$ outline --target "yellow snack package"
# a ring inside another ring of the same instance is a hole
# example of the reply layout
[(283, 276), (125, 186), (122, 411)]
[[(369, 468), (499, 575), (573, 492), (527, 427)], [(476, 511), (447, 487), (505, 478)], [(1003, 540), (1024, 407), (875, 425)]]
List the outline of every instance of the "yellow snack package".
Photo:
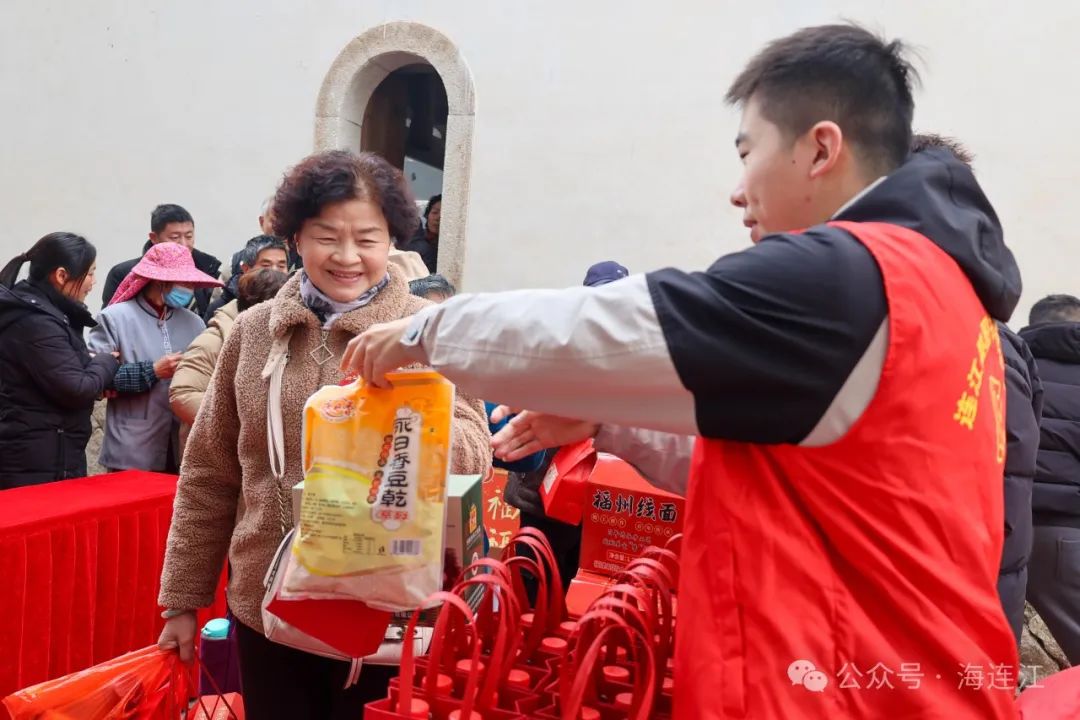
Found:
[(312, 395), (305, 404), (302, 435), (305, 482), (299, 524), (282, 590), (288, 597), (361, 600), (372, 607), (395, 612), (419, 607), (424, 599), (441, 588), (446, 487), (449, 465), (454, 395), (454, 385), (434, 371), (403, 371), (387, 375), (394, 387), (382, 390), (358, 381), (345, 386), (325, 386)]

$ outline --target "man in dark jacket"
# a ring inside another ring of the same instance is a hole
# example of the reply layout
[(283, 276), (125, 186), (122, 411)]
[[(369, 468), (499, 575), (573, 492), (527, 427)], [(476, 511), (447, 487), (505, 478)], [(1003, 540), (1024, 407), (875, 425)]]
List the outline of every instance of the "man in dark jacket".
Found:
[(1018, 644), (1023, 630), (1024, 612), (1033, 539), (1032, 496), (1039, 442), (1039, 426), (1043, 404), (1043, 391), (1034, 357), (1024, 341), (1003, 323), (997, 323), (1005, 365), (1007, 445), (1004, 480), (1005, 534), (998, 585), (998, 590), (1002, 605)]
[(1033, 493), (1034, 543), (1030, 568), (1028, 598), (1045, 622), (1073, 665), (1080, 663), (1080, 299), (1067, 295), (1052, 295), (1034, 304), (1029, 317), (1030, 325), (1019, 332), (1035, 358), (1043, 386), (1045, 403), (1041, 423), (1041, 438)]
[(268, 235), (260, 235), (252, 238), (246, 243), (245, 247), (234, 256), (234, 263), (231, 276), (219, 296), (211, 302), (203, 317), (204, 321), (209, 322), (218, 309), (239, 298), (238, 286), (241, 277), (251, 270), (266, 269), (287, 273), (289, 266), (288, 248), (284, 240)]
[[(221, 262), (215, 257), (195, 249), (195, 235), (194, 222), (190, 213), (182, 207), (174, 204), (164, 204), (156, 207), (151, 216), (151, 229), (147, 243), (143, 246), (143, 255), (153, 245), (163, 242), (174, 242), (188, 247), (199, 270), (215, 278), (219, 277)], [(109, 272), (105, 282), (102, 297), (102, 308), (108, 305), (120, 284), (143, 256), (116, 264)], [(205, 315), (212, 301), (212, 288), (200, 288), (195, 291), (192, 305), (188, 308), (200, 316)]]
[[(1026, 343), (1003, 323), (997, 322), (1005, 366), (1007, 447), (1004, 472), (1005, 534), (998, 580), (998, 592), (1001, 603), (1018, 645), (1022, 634), (1029, 565), (1033, 541), (1032, 512), (1032, 490), (1039, 444), (1039, 424), (1042, 411), (1043, 393), (1034, 358)], [(927, 133), (915, 135), (912, 142), (912, 153), (932, 149), (946, 150), (971, 169), (974, 155), (956, 139)]]
[(0, 285), (0, 490), (85, 476), (87, 472), (85, 449), (91, 434), (91, 413), (95, 400), (112, 385), (119, 362), (110, 354), (89, 355), (83, 337), (83, 329), (97, 325), (85, 306), (68, 298), (45, 282), (21, 281), (10, 289)]

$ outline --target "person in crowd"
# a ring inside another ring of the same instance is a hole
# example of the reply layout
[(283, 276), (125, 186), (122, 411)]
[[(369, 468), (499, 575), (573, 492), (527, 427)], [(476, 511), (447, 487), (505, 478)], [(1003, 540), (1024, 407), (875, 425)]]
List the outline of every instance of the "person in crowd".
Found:
[(435, 274), (437, 270), (439, 232), (441, 213), (441, 194), (437, 194), (429, 199), (423, 215), (424, 223), (416, 232), (403, 250), (418, 252), (430, 273)]
[(436, 303), (444, 302), (456, 294), (456, 288), (445, 277), (439, 274), (433, 274), (409, 282), (409, 287), (412, 294)]
[[(731, 199), (742, 211), (753, 247), (718, 259), (703, 273), (662, 270), (593, 288), (462, 295), (403, 320), (374, 327), (351, 342), (342, 369), (384, 386), (386, 371), (407, 363), (428, 363), (465, 390), (524, 409), (492, 443), (507, 461), (588, 436), (654, 478), (672, 455), (639, 441), (639, 432), (664, 431), (678, 444), (693, 434), (693, 463), (684, 463), (678, 490), (687, 494), (679, 594), (680, 617), (675, 666), (675, 718), (820, 717), (822, 697), (788, 680), (782, 669), (804, 658), (832, 679), (843, 669), (917, 664), (927, 676), (955, 677), (958, 662), (1017, 669), (1017, 648), (996, 594), (1002, 536), (1002, 479), (1006, 440), (1001, 387), (1004, 373), (994, 320), (1008, 320), (1020, 296), (1020, 275), (993, 208), (968, 167), (948, 153), (936, 149), (910, 155), (914, 73), (899, 41), (887, 42), (855, 25), (809, 27), (767, 45), (737, 77), (726, 97), (743, 111), (736, 146), (744, 171)], [(1013, 717), (1013, 691), (988, 686), (959, 690), (951, 683), (925, 683), (918, 693), (869, 693), (829, 687), (833, 715), (849, 718), (917, 716)]]
[[(111, 387), (119, 362), (112, 353), (90, 354), (83, 339), (84, 329), (96, 325), (84, 302), (95, 282), (96, 248), (82, 236), (67, 232), (55, 232), (42, 237), (26, 252), (15, 257), (0, 272), (0, 490), (85, 476), (87, 472), (85, 449), (91, 434), (91, 415), (95, 400)], [(21, 267), (29, 262), (29, 278), (17, 282)]]
[[(1004, 540), (998, 580), (998, 594), (1018, 647), (1023, 630), (1029, 568), (1033, 541), (1032, 496), (1039, 444), (1039, 425), (1042, 413), (1043, 391), (1034, 357), (1023, 339), (999, 321), (997, 325), (1005, 366), (1007, 447), (1004, 469)], [(912, 144), (912, 153), (936, 148), (945, 150), (972, 169), (974, 155), (956, 139), (928, 133), (915, 135)]]
[[(163, 204), (156, 206), (151, 215), (151, 227), (148, 240), (143, 249), (144, 254), (153, 246), (159, 243), (168, 242), (179, 244), (189, 249), (199, 271), (214, 278), (219, 276), (221, 263), (216, 257), (195, 248), (195, 225), (191, 214), (181, 206), (173, 204)], [(102, 307), (108, 306), (121, 283), (141, 259), (135, 258), (115, 265), (108, 273), (102, 295)], [(205, 315), (212, 300), (212, 288), (198, 288), (188, 308), (201, 317)]]
[(273, 195), (264, 200), (258, 220), (259, 226), (263, 235), (273, 235), (274, 230)]
[[(505, 500), (520, 511), (520, 522), (523, 527), (534, 527), (542, 531), (550, 541), (564, 587), (568, 587), (570, 582), (576, 575), (579, 567), (582, 531), (580, 525), (570, 525), (548, 517), (540, 493), (540, 487), (558, 447), (540, 451), (515, 462), (507, 463), (496, 458), (494, 464), (509, 471), (504, 493)], [(628, 269), (613, 260), (595, 264), (588, 269), (583, 284), (587, 287), (599, 287), (629, 276)], [(500, 417), (500, 421), (491, 425), (493, 435), (508, 423), (513, 417)], [(487, 408), (489, 415), (495, 411), (495, 405), (489, 404)]]
[[(239, 315), (225, 344), (191, 432), (180, 477), (162, 577), (159, 604), (168, 609), (160, 646), (178, 648), (182, 659), (191, 660), (196, 629), (195, 609), (210, 606), (227, 553), (232, 572), (227, 597), (236, 620), (246, 715), (254, 720), (282, 717), (359, 718), (365, 702), (384, 694), (390, 677), (397, 670), (365, 664), (357, 686), (342, 690), (352, 666), (275, 644), (264, 637), (261, 612), (264, 576), (283, 535), (282, 504), (293, 486), (302, 479), (300, 451), (303, 406), (310, 395), (323, 385), (338, 383), (347, 377), (337, 368), (349, 339), (377, 323), (408, 317), (431, 303), (410, 295), (407, 282), (388, 262), (393, 239), (409, 237), (418, 221), (415, 206), (401, 173), (377, 154), (330, 151), (312, 155), (288, 172), (275, 197), (275, 236), (293, 240), (305, 268), (292, 276), (275, 298)], [(491, 465), (490, 439), (481, 403), (460, 392), (455, 401), (451, 473), (485, 474)], [(271, 472), (267, 451), (266, 418), (268, 401), (279, 402), (285, 431), (286, 470), (280, 482)], [(263, 370), (284, 363), (280, 398), (270, 398)]]
[(212, 301), (203, 319), (208, 322), (218, 310), (237, 299), (239, 282), (245, 273), (260, 269), (269, 269), (284, 273), (288, 271), (289, 265), (287, 244), (282, 240), (269, 235), (260, 235), (250, 239), (240, 253), (238, 258), (234, 258), (236, 267), (217, 298)]
[(1080, 298), (1061, 294), (1042, 298), (1031, 308), (1028, 325), (1019, 333), (1031, 349), (1042, 381), (1045, 400), (1041, 425), (1041, 435), (1032, 501), (1034, 524), (1034, 538), (1028, 586), (1028, 599), (1046, 623), (1072, 665), (1080, 664), (1080, 510)]
[(169, 407), (169, 383), (183, 352), (205, 327), (201, 318), (188, 309), (196, 288), (220, 287), (221, 282), (197, 269), (187, 246), (167, 242), (153, 245), (132, 269), (114, 294), (110, 305), (102, 310), (89, 338), (90, 351), (98, 353), (118, 353), (121, 362), (114, 379), (115, 395), (108, 400), (105, 431), (100, 458), (101, 465), (112, 471), (134, 469), (175, 473), (179, 467), (178, 422)]
[(1034, 535), (1032, 501), (1040, 434), (1040, 423), (1043, 410), (1043, 389), (1035, 359), (1026, 342), (999, 320), (997, 325), (1005, 367), (1007, 445), (1004, 469), (1004, 537), (998, 581), (998, 594), (1018, 648), (1022, 637)]
[(238, 313), (274, 297), (288, 279), (288, 274), (276, 268), (257, 267), (241, 275), (236, 286), (237, 297), (219, 308), (209, 321), (206, 328), (188, 347), (179, 362), (169, 386), (169, 402), (173, 412), (181, 423), (179, 440), (182, 457), (188, 433), (194, 422), (223, 345), (229, 335)]

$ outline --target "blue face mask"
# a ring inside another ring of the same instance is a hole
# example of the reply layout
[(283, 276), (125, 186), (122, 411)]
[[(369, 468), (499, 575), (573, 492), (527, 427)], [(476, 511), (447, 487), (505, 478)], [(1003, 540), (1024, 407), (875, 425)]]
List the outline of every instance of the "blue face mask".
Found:
[(175, 286), (164, 296), (164, 301), (167, 306), (174, 308), (185, 308), (190, 304), (194, 296), (194, 292), (186, 288)]

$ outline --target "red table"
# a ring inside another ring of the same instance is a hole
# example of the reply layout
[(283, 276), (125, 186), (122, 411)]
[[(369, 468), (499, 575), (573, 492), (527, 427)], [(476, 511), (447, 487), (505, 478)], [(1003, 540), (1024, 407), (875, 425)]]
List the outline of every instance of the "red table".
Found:
[[(0, 698), (26, 686), (70, 673), (155, 642), (163, 622), (156, 600), (177, 477), (134, 470), (0, 492)], [(224, 599), (221, 593), (212, 614), (224, 614)]]

